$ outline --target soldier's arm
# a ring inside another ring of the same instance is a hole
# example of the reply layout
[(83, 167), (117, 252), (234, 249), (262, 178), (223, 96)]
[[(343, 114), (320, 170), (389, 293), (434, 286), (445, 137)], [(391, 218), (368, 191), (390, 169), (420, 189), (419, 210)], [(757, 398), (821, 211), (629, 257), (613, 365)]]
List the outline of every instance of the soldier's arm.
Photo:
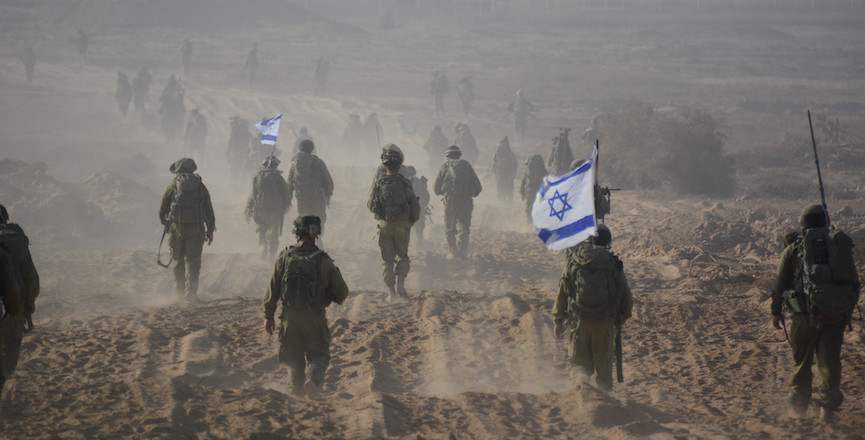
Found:
[(798, 247), (795, 243), (788, 246), (783, 252), (776, 272), (776, 276), (772, 292), (771, 312), (773, 316), (782, 316), (783, 294), (784, 290), (794, 289), (794, 276), (797, 260)]
[(433, 190), (435, 195), (442, 196), (443, 194), (443, 187), (444, 179), (446, 172), (446, 166), (443, 165), (437, 174), (433, 184)]
[(257, 198), (258, 188), (259, 185), (256, 184), (259, 177), (256, 177), (253, 182), (252, 189), (247, 201), (246, 210), (247, 216), (253, 212), (255, 205), (255, 199)]
[(473, 193), (475, 197), (479, 195), (482, 191), (482, 185), (476, 173), (472, 167), (471, 169), (471, 173), (472, 172), (474, 189)]
[(334, 302), (341, 305), (349, 295), (349, 289), (344, 280), (338, 267), (328, 257), (324, 259), (324, 267), (327, 275), (328, 285), (327, 287), (328, 297)]
[(280, 177), (282, 193), (284, 211), (287, 211), (291, 207), (292, 203), (292, 192), (287, 182)]
[(166, 190), (164, 193), (160, 207), (159, 214), (160, 221), (163, 225), (167, 224), (169, 212), (174, 195), (175, 186), (173, 182), (166, 188)]
[(274, 317), (281, 293), (281, 287), (282, 273), (284, 269), (284, 262), (283, 258), (278, 258), (275, 264), (273, 273), (264, 298), (263, 301), (263, 307), (265, 319), (274, 319)]
[(23, 295), (14, 271), (15, 271), (11, 256), (4, 250), (0, 250), (0, 279), (2, 279), (2, 287), (3, 301), (7, 315), (12, 315), (19, 312), (23, 305)]
[(552, 312), (552, 318), (555, 325), (562, 325), (567, 318), (568, 299), (572, 293), (572, 284), (567, 277), (567, 265), (566, 265), (561, 277), (556, 298)]
[(40, 292), (40, 279), (32, 259), (29, 249), (25, 248), (24, 250), (26, 262), (23, 266), (18, 269), (22, 277), (23, 285), (20, 286), (26, 302), (25, 306), (25, 310), (27, 313), (31, 313), (35, 312), (35, 301)]
[(633, 297), (624, 271), (620, 270), (617, 273), (617, 282), (620, 292), (620, 307), (619, 312), (623, 323), (632, 316), (633, 301)]
[(328, 199), (332, 196), (334, 188), (334, 184), (332, 178), (326, 165), (323, 161), (319, 160), (321, 168), (321, 184), (325, 192), (325, 195)]
[(410, 214), (409, 222), (413, 224), (420, 219), (421, 211), (420, 204), (418, 198), (409, 184), (407, 189), (408, 191), (409, 200), (411, 209)]
[(206, 232), (211, 235), (215, 230), (215, 216), (209, 192), (202, 182), (201, 189), (202, 187), (202, 195), (204, 198), (204, 210), (205, 208), (204, 216), (205, 216), (204, 220), (206, 227)]
[(374, 181), (374, 183), (370, 191), (370, 192), (367, 205), (368, 208), (371, 213), (375, 213), (376, 211), (375, 192), (376, 194), (376, 184)]

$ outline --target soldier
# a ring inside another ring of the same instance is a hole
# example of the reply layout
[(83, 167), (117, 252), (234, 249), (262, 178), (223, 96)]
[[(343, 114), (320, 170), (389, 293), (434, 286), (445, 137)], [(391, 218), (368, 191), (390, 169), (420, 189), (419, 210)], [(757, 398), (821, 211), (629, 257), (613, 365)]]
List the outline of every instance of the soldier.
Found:
[(462, 108), (465, 116), (468, 120), (468, 115), (471, 105), (474, 100), (472, 77), (471, 75), (467, 75), (460, 79), (458, 90), (458, 96), (462, 104)]
[[(398, 155), (404, 158), (404, 154), (398, 146), (392, 143), (386, 145), (382, 149), (381, 155), (382, 157), (389, 154)], [(379, 179), (383, 178), (387, 175), (387, 171), (383, 162), (377, 168), (373, 179), (370, 191), (372, 192)], [(406, 168), (401, 161), (397, 168), (397, 173), (407, 178), (409, 177), (406, 172)]]
[(254, 43), (252, 48), (248, 53), (247, 57), (244, 64), (244, 70), (246, 73), (249, 87), (253, 87), (256, 83), (257, 71), (259, 67), (259, 62), (257, 54), (257, 43)]
[(279, 246), (279, 237), (282, 232), (284, 216), (291, 206), (292, 196), (286, 181), (281, 175), (282, 171), (277, 169), (280, 162), (275, 156), (269, 156), (262, 164), (262, 170), (253, 178), (252, 192), (248, 199), (246, 211), (247, 220), (254, 219), (256, 226), (256, 231), (259, 235), (259, 242), (264, 248), (261, 255), (262, 259), (275, 256)]
[(543, 181), (543, 179), (547, 174), (542, 157), (538, 154), (532, 154), (527, 159), (525, 163), (527, 168), (522, 177), (519, 191), (522, 199), (526, 202), (525, 210), (529, 223), (532, 223), (532, 207), (538, 190)]
[(141, 67), (141, 68), (132, 82), (134, 103), (135, 111), (140, 113), (144, 112), (147, 98), (152, 79), (146, 67)]
[(298, 215), (313, 215), (318, 217), (322, 225), (326, 222), (326, 213), (333, 192), (334, 186), (330, 173), (324, 161), (313, 154), (314, 146), (313, 141), (308, 139), (301, 142), (299, 147), (300, 152), (296, 154), (292, 160), (287, 178), (289, 193), (295, 195), (297, 202)]
[(204, 243), (212, 244), (215, 227), (215, 218), (210, 196), (199, 175), (192, 173), (198, 168), (193, 159), (181, 158), (171, 165), (169, 171), (177, 175), (168, 186), (163, 196), (159, 212), (160, 220), (169, 233), (169, 245), (172, 257), (176, 262), (174, 270), (175, 285), (178, 295), (183, 294), (186, 300), (193, 302), (201, 302), (198, 295), (199, 275), (201, 264), (201, 256)]
[[(466, 160), (460, 159), (461, 155), (460, 147), (450, 146), (446, 151), (447, 160), (440, 169), (435, 179), (433, 186), (434, 193), (439, 196), (443, 196), (445, 232), (451, 258), (468, 258), (468, 252), (470, 241), (470, 234), (471, 216), (473, 208), (473, 198), (478, 196), (482, 190), (482, 186), (473, 168)], [(459, 233), (459, 241), (456, 240)]]
[[(280, 346), (278, 357), (280, 363), (286, 364), (289, 374), (289, 386), (295, 395), (320, 396), (330, 358), (329, 346), (331, 337), (324, 309), (332, 303), (342, 304), (348, 296), (349, 290), (338, 268), (330, 257), (314, 244), (321, 231), (321, 220), (314, 216), (300, 216), (294, 222), (294, 231), (298, 242), (281, 253), (275, 264), (274, 271), (264, 299), (265, 332), (271, 336), (275, 329), (275, 314), (278, 302), (282, 302), (281, 323), (278, 335)], [(308, 379), (306, 371), (307, 363), (309, 368)]]
[(161, 125), (166, 141), (172, 141), (177, 138), (183, 122), (185, 114), (185, 106), (184, 102), (185, 90), (176, 77), (171, 75), (164, 89), (160, 98), (160, 105)]
[(427, 152), (428, 160), (428, 165), (432, 170), (439, 161), (441, 156), (443, 155), (448, 146), (448, 139), (444, 134), (440, 125), (435, 125), (426, 142), (422, 148)]
[(771, 312), (773, 326), (779, 330), (785, 319), (781, 309), (784, 304), (793, 315), (789, 338), (793, 353), (794, 368), (790, 380), (789, 404), (798, 415), (805, 416), (811, 399), (812, 389), (812, 375), (811, 366), (816, 353), (820, 400), (820, 417), (830, 422), (842, 403), (844, 395), (840, 389), (841, 379), (841, 352), (844, 328), (849, 324), (853, 310), (859, 299), (860, 285), (853, 255), (853, 242), (847, 234), (828, 225), (828, 217), (822, 205), (809, 205), (804, 208), (799, 219), (803, 234), (791, 237), (792, 243), (785, 248), (778, 266), (772, 294)]
[(516, 157), (510, 148), (508, 137), (506, 135), (498, 144), (496, 152), (493, 159), (493, 171), (495, 175), (497, 187), (497, 194), (499, 199), (508, 203), (512, 202), (514, 190), (514, 181), (518, 165)]
[(568, 353), (568, 367), (571, 378), (576, 382), (590, 382), (601, 390), (612, 390), (612, 368), (615, 338), (622, 325), (631, 315), (633, 301), (621, 261), (610, 251), (611, 233), (605, 225), (598, 225), (597, 235), (577, 245), (568, 259), (561, 278), (552, 315), (554, 323), (554, 336), (558, 341), (563, 338), (565, 320), (570, 330)]
[(13, 268), (13, 274), (19, 290), (18, 296), (20, 303), (10, 302), (15, 300), (15, 292), (6, 298), (6, 315), (0, 324), (0, 346), (2, 350), (0, 366), (0, 390), (2, 390), (2, 382), (11, 377), (16, 368), (24, 332), (33, 329), (32, 316), (36, 309), (35, 301), (40, 291), (40, 280), (29, 250), (29, 240), (20, 225), (9, 222), (9, 216), (6, 208), (0, 205), (0, 248), (8, 252)]
[(446, 116), (446, 114), (443, 102), (444, 96), (448, 91), (448, 82), (446, 74), (442, 72), (436, 71), (433, 74), (433, 79), (431, 83), (431, 95), (433, 96), (436, 116)]
[(522, 95), (521, 90), (517, 90), (515, 100), (510, 103), (507, 110), (512, 113), (514, 118), (514, 129), (521, 143), (524, 138), (524, 134), (527, 118), (532, 115), (534, 108), (532, 104)]
[(182, 60), (182, 65), (183, 71), (185, 76), (188, 76), (191, 65), (192, 55), (193, 57), (193, 51), (192, 44), (189, 38), (185, 38), (183, 44), (181, 48)]
[(314, 141), (313, 137), (309, 133), (308, 129), (304, 126), (299, 129), (297, 133), (292, 155), (296, 155), (300, 151), (299, 148), (300, 144), (305, 140), (310, 140)]
[(28, 46), (25, 52), (21, 56), (21, 58), (25, 68), (25, 72), (28, 83), (32, 82), (33, 74), (36, 62), (36, 58), (35, 53), (32, 46)]
[(249, 145), (254, 140), (249, 128), (249, 121), (238, 116), (232, 116), (230, 119), (231, 128), (229, 142), (226, 156), (230, 165), (233, 179), (236, 181), (243, 175), (244, 166), (249, 152)]
[(412, 189), (417, 197), (421, 212), (417, 222), (412, 227), (414, 238), (415, 248), (422, 251), (425, 247), (424, 229), (426, 217), (431, 215), (429, 203), (431, 199), (428, 187), (428, 179), (424, 176), (418, 177), (415, 166), (405, 166), (400, 168), (404, 170), (404, 175), (408, 178), (412, 185)]
[(324, 96), (326, 85), (329, 73), (329, 61), (323, 57), (318, 57), (313, 74), (315, 85), (314, 96)]
[[(18, 334), (24, 334), (19, 318), (22, 314), (22, 295), (17, 273), (11, 256), (4, 246), (0, 246), (0, 313), (0, 351), (0, 395), (1, 397), (6, 380), (12, 377), (20, 350), (21, 344)], [(9, 369), (5, 368), (7, 364), (11, 364)]]
[(115, 95), (115, 99), (118, 104), (121, 113), (124, 117), (127, 115), (130, 102), (132, 101), (133, 95), (132, 87), (127, 75), (122, 72), (118, 72), (117, 88)]
[(205, 118), (197, 108), (191, 111), (190, 118), (186, 126), (185, 135), (185, 142), (189, 151), (192, 156), (202, 162), (204, 153), (206, 140), (208, 133), (207, 124)]
[(450, 144), (459, 147), (461, 151), (464, 151), (465, 159), (470, 163), (477, 163), (479, 156), (479, 151), (475, 140), (468, 125), (463, 123), (457, 123), (454, 130), (455, 132)]
[(408, 298), (405, 286), (405, 280), (410, 268), (408, 253), (411, 226), (420, 218), (420, 207), (410, 181), (398, 173), (405, 158), (397, 148), (387, 148), (382, 154), (381, 159), (386, 171), (386, 175), (378, 179), (371, 190), (368, 207), (378, 221), (378, 241), (383, 262), (383, 280), (388, 289), (387, 301), (391, 302), (398, 297), (404, 300)]
[(570, 129), (562, 128), (560, 134), (553, 138), (553, 146), (547, 160), (547, 165), (549, 172), (556, 176), (560, 176), (566, 174), (571, 170), (570, 166), (574, 160), (573, 154), (569, 144), (568, 133)]
[(595, 145), (595, 142), (598, 141), (600, 136), (598, 126), (598, 117), (593, 117), (591, 122), (591, 126), (585, 130), (582, 136), (583, 142), (588, 145)]
[(364, 137), (364, 127), (359, 114), (348, 114), (348, 122), (342, 137), (342, 145), (348, 150), (355, 160), (359, 161), (363, 160), (366, 156), (362, 150), (363, 146), (361, 141)]
[(383, 128), (377, 116), (377, 113), (373, 112), (368, 115), (364, 122), (362, 132), (361, 143), (364, 145), (365, 151), (374, 152), (378, 150), (381, 145), (380, 140), (384, 135)]
[[(598, 220), (603, 223), (606, 215), (610, 213), (611, 208), (610, 195), (612, 190), (608, 187), (602, 187), (596, 183), (593, 185), (594, 193), (595, 215)], [(571, 163), (570, 170), (572, 171), (583, 165), (587, 160), (576, 160)]]

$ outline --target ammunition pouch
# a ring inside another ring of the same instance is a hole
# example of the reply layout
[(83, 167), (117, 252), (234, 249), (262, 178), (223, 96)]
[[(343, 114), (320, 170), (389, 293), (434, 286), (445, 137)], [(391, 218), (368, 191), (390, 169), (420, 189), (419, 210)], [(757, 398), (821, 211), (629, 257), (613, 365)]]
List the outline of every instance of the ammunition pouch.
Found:
[(788, 308), (791, 312), (798, 313), (807, 313), (808, 311), (807, 301), (804, 293), (799, 292), (795, 290), (787, 290), (783, 292), (783, 299)]

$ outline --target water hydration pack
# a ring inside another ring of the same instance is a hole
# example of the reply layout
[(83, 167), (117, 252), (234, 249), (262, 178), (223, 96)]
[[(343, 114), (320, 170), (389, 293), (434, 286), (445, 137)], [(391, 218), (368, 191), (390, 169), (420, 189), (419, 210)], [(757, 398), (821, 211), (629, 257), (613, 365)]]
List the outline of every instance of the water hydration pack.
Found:
[(800, 265), (797, 269), (797, 279), (801, 280), (801, 296), (793, 295), (788, 300), (788, 306), (795, 312), (807, 312), (813, 315), (849, 313), (857, 303), (859, 298), (857, 274), (853, 257), (853, 243), (850, 237), (841, 231), (833, 228), (811, 228), (806, 231), (799, 241), (798, 257)]
[(570, 257), (567, 268), (567, 279), (574, 283), (574, 295), (568, 300), (568, 316), (571, 321), (577, 321), (581, 319), (600, 319), (607, 320), (613, 317), (614, 311), (618, 309), (620, 300), (616, 283), (617, 272), (622, 270), (622, 262), (604, 247), (589, 244), (583, 244)]
[(320, 250), (310, 253), (296, 249), (289, 249), (283, 258), (287, 259), (282, 280), (282, 289), (281, 296), (284, 307), (306, 308), (315, 306), (320, 307), (326, 306), (317, 296), (317, 268), (318, 258), (324, 253)]
[(389, 221), (410, 219), (411, 209), (409, 190), (411, 184), (403, 177), (399, 175), (385, 176), (379, 179), (376, 185), (375, 203), (375, 214), (377, 219)]

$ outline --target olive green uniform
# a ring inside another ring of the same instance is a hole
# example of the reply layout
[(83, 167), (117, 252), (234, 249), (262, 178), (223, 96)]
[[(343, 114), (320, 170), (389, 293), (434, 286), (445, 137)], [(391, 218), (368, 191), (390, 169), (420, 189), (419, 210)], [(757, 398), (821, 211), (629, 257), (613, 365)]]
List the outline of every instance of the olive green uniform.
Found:
[[(568, 314), (569, 299), (576, 298), (577, 292), (576, 281), (570, 277), (566, 266), (561, 279), (552, 315), (554, 323), (559, 325), (568, 320), (570, 331), (568, 351), (568, 367), (571, 378), (575, 381), (580, 381), (581, 375), (590, 378), (597, 387), (608, 390), (613, 386), (612, 372), (615, 338), (617, 332), (616, 321), (616, 312), (619, 316), (622, 324), (631, 317), (633, 302), (632, 296), (624, 271), (617, 268), (613, 288), (608, 294), (617, 296), (618, 310), (605, 319), (589, 319), (571, 316)], [(573, 254), (579, 253), (581, 247), (598, 247), (592, 244), (585, 242), (578, 245)], [(609, 258), (615, 258), (611, 253)]]
[[(809, 406), (812, 392), (812, 373), (811, 366), (816, 356), (821, 403), (824, 408), (833, 411), (839, 408), (843, 400), (843, 395), (840, 389), (841, 377), (841, 362), (840, 357), (844, 330), (848, 317), (844, 314), (825, 314), (814, 319), (809, 313), (793, 313), (789, 337), (792, 348), (794, 365), (790, 380), (790, 403), (797, 412), (804, 413)], [(782, 316), (783, 295), (786, 290), (795, 290), (802, 294), (802, 280), (799, 274), (802, 264), (799, 258), (801, 241), (796, 241), (787, 246), (782, 254), (777, 270), (772, 296), (771, 313), (775, 316)], [(854, 286), (858, 292), (859, 286), (858, 280)]]
[[(401, 174), (383, 177), (377, 180), (370, 193), (368, 204), (369, 210), (375, 214), (378, 221), (378, 241), (383, 262), (383, 277), (386, 287), (394, 286), (397, 276), (406, 277), (410, 269), (410, 261), (408, 254), (411, 227), (420, 218), (420, 206), (417, 198), (412, 188), (411, 182)], [(397, 180), (404, 185), (408, 204), (400, 208), (400, 213), (393, 218), (386, 218), (383, 211), (385, 208), (377, 197), (379, 186), (383, 185), (388, 178)]]
[(0, 395), (7, 379), (11, 378), (17, 363), (21, 345), (21, 336), (24, 330), (23, 315), (22, 309), (25, 302), (18, 275), (14, 266), (13, 259), (4, 246), (0, 246), (0, 300), (2, 300), (2, 315), (3, 319), (0, 323)]
[[(253, 180), (252, 192), (248, 198), (247, 205), (247, 212), (252, 212), (256, 227), (256, 231), (259, 235), (259, 243), (265, 247), (264, 251), (272, 256), (276, 254), (279, 246), (279, 238), (282, 232), (285, 212), (291, 207), (292, 196), (287, 183), (280, 175), (282, 171), (275, 169), (266, 169), (260, 171)], [(272, 191), (276, 194), (265, 194), (266, 191)]]
[(289, 193), (296, 195), (298, 215), (314, 215), (320, 217), (323, 226), (326, 220), (326, 214), (328, 202), (334, 190), (334, 184), (326, 164), (319, 158), (311, 153), (301, 151), (294, 156), (291, 163), (287, 179), (288, 183)]
[(525, 203), (525, 212), (530, 223), (532, 222), (532, 209), (538, 190), (543, 182), (544, 177), (548, 174), (540, 155), (531, 155), (526, 162), (527, 168), (522, 177), (519, 190), (521, 196)]
[[(435, 195), (443, 196), (445, 233), (451, 255), (463, 257), (467, 256), (470, 240), (470, 229), (473, 206), (473, 198), (480, 194), (482, 186), (475, 172), (469, 163), (462, 159), (450, 159), (440, 168), (433, 185)], [(457, 178), (452, 177), (455, 173)]]
[(8, 250), (20, 290), (20, 297), (23, 304), (23, 309), (16, 313), (12, 313), (0, 323), (0, 332), (2, 332), (2, 374), (6, 379), (10, 378), (16, 369), (26, 327), (27, 316), (31, 315), (35, 310), (35, 301), (40, 291), (40, 280), (29, 250), (29, 239), (19, 225), (12, 223), (2, 225), (0, 232), (0, 246)]
[(493, 159), (493, 170), (495, 174), (498, 198), (503, 201), (511, 202), (513, 198), (514, 188), (514, 181), (518, 165), (516, 157), (510, 148), (506, 137), (499, 145)]
[(200, 184), (200, 220), (193, 223), (183, 223), (171, 220), (170, 215), (172, 205), (178, 190), (173, 181), (166, 189), (163, 196), (159, 214), (161, 222), (169, 227), (169, 235), (168, 244), (171, 250), (171, 254), (176, 263), (174, 269), (174, 276), (177, 291), (192, 296), (197, 296), (198, 290), (202, 251), (207, 235), (211, 235), (215, 230), (215, 217), (209, 193), (203, 183)]
[(293, 306), (283, 303), (279, 333), (280, 348), (278, 357), (280, 362), (287, 365), (289, 372), (289, 385), (296, 394), (301, 393), (306, 379), (306, 367), (308, 362), (310, 371), (310, 379), (317, 385), (321, 386), (330, 360), (329, 348), (331, 336), (327, 322), (325, 308), (332, 303), (342, 304), (348, 295), (349, 290), (338, 269), (331, 258), (312, 244), (304, 244), (300, 246), (292, 246), (281, 254), (275, 265), (272, 277), (263, 301), (265, 319), (274, 319), (278, 302), (283, 302), (284, 285), (283, 280), (290, 255), (293, 250), (304, 257), (318, 252), (315, 291), (315, 301), (307, 306)]

